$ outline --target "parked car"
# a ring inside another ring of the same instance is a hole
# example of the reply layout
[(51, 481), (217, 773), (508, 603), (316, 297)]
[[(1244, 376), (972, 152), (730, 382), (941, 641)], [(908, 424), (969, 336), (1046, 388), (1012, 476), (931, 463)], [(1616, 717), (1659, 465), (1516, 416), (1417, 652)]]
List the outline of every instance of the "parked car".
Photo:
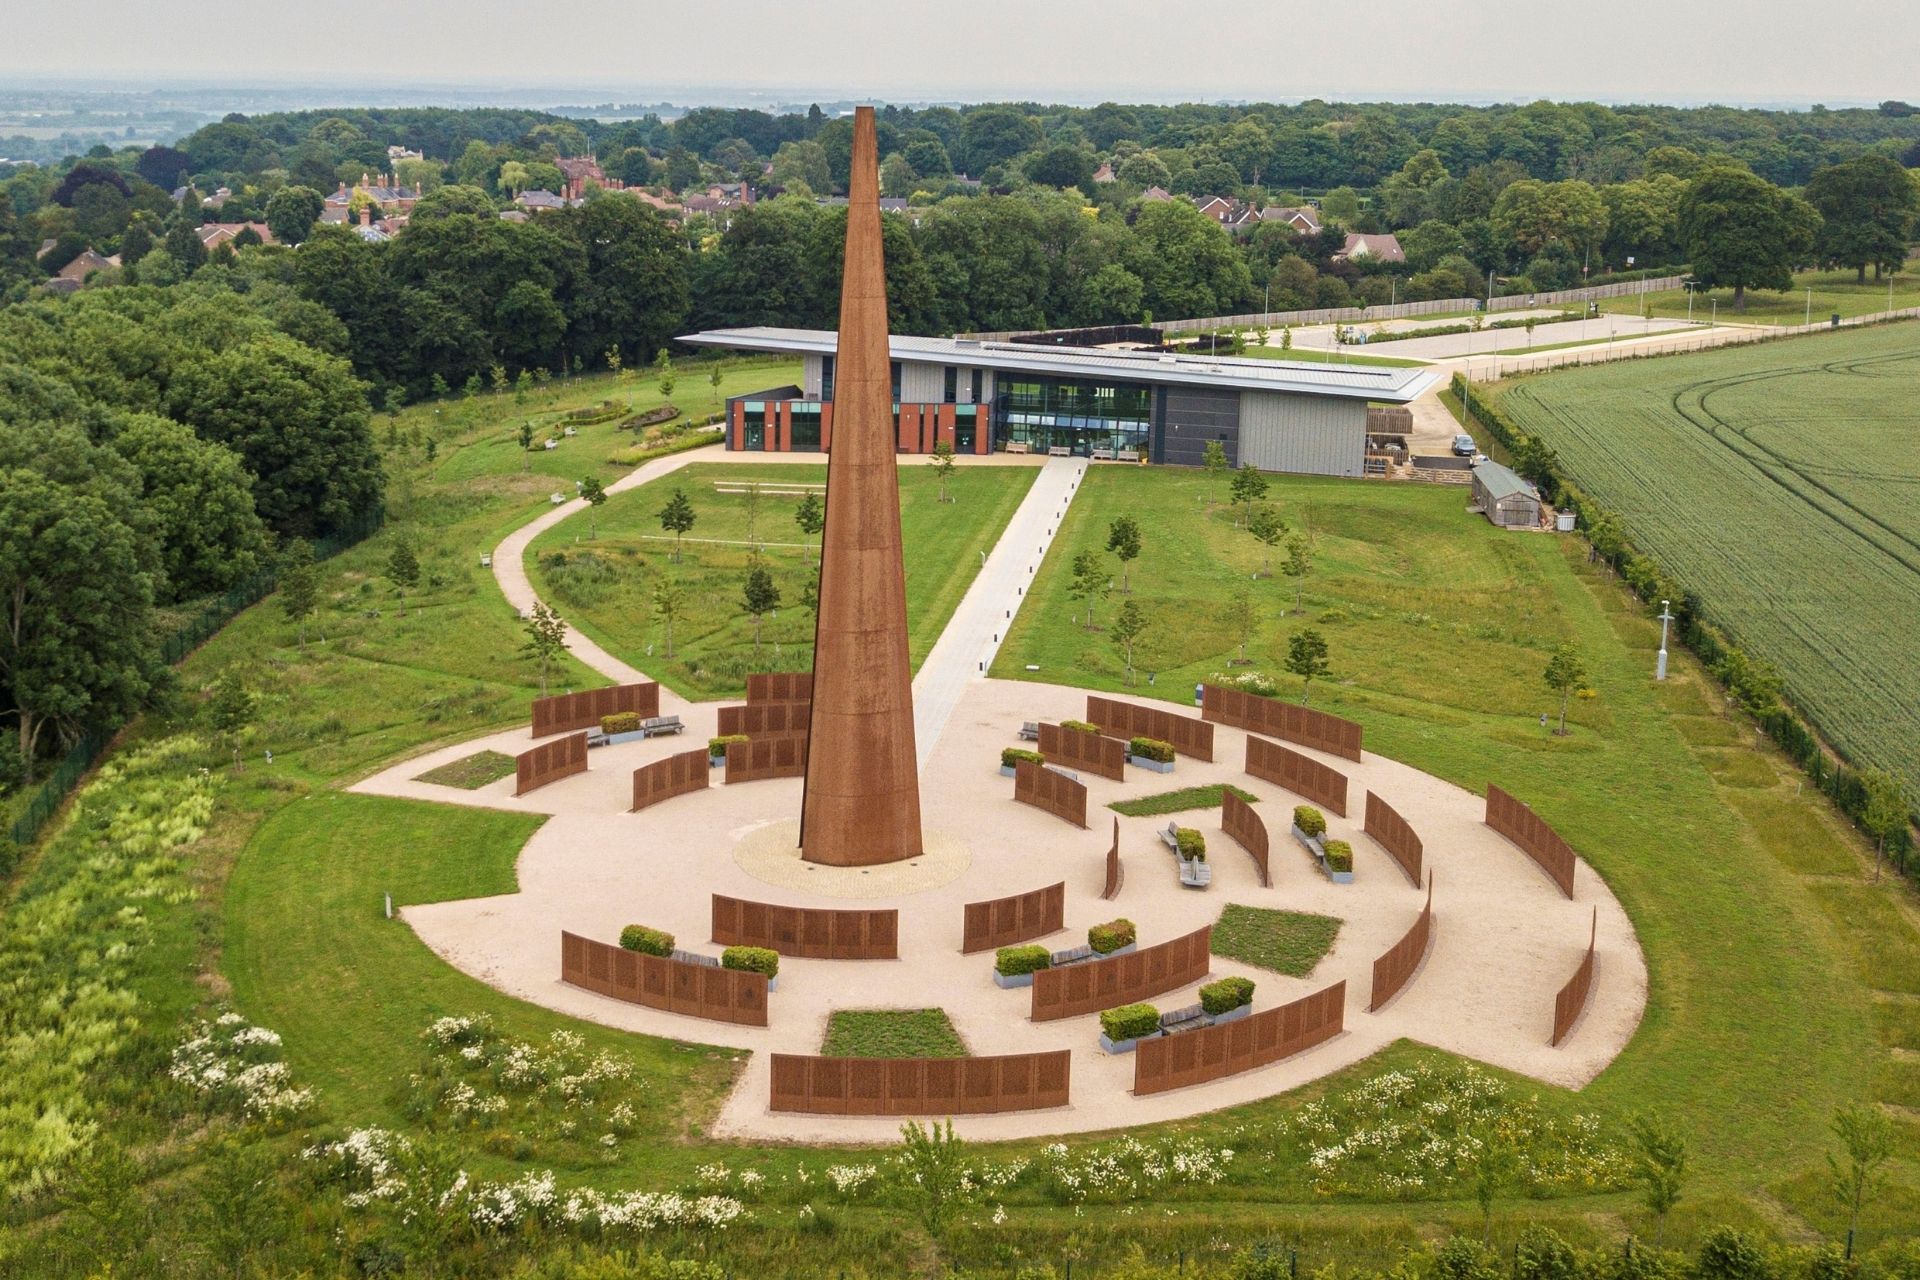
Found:
[(1453, 438), (1452, 449), (1453, 456), (1473, 458), (1478, 452), (1474, 437), (1466, 433), (1459, 433)]

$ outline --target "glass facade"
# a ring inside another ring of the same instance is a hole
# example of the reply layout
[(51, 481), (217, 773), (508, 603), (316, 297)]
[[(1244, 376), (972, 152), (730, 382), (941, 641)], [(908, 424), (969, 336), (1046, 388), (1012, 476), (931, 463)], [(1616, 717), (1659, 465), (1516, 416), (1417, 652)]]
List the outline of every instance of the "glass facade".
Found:
[(1147, 386), (1050, 378), (1036, 375), (1004, 373), (997, 378), (993, 414), (994, 446), (1021, 442), (1036, 452), (1061, 447), (1083, 457), (1095, 449), (1147, 450), (1152, 410), (1152, 391)]
[(790, 447), (792, 451), (817, 452), (821, 447), (821, 405), (817, 402), (797, 402), (791, 404), (791, 426)]

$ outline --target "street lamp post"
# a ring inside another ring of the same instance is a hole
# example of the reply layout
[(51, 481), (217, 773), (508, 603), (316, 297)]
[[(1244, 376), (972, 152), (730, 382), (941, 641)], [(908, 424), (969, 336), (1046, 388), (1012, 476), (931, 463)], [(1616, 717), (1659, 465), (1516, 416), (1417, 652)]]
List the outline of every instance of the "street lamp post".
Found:
[(1811, 322), (1811, 289), (1809, 285), (1806, 291), (1806, 309), (1805, 326), (1810, 328)]
[(1661, 641), (1657, 656), (1655, 681), (1664, 681), (1667, 675), (1668, 655), (1668, 632), (1669, 624), (1673, 619), (1670, 609), (1670, 601), (1662, 599), (1662, 612), (1659, 616), (1662, 623)]

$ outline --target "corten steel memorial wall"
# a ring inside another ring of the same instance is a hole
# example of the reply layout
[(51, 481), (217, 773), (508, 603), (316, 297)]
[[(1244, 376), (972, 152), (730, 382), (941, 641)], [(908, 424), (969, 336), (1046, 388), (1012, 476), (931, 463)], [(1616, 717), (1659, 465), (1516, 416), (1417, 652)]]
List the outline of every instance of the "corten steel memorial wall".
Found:
[(1105, 882), (1101, 897), (1102, 901), (1116, 898), (1121, 889), (1124, 879), (1124, 871), (1119, 854), (1119, 827), (1117, 816), (1113, 821), (1113, 840), (1106, 857)]
[(1064, 928), (1064, 903), (1065, 885), (1063, 881), (1043, 888), (1016, 895), (964, 904), (962, 953), (968, 954), (1036, 939)]
[(778, 737), (738, 741), (728, 744), (724, 782), (730, 784), (757, 780), (803, 776), (806, 770), (808, 755), (808, 739), (803, 735), (786, 735)]
[(1210, 925), (1191, 933), (1132, 953), (1035, 972), (1030, 1016), (1033, 1021), (1048, 1021), (1100, 1011), (1139, 1001), (1199, 981), (1210, 972)]
[(581, 732), (533, 748), (515, 756), (516, 797), (569, 776), (587, 771), (587, 733)]
[(1269, 842), (1266, 827), (1250, 803), (1242, 800), (1230, 790), (1222, 789), (1222, 826), (1226, 833), (1248, 851), (1256, 865), (1262, 887), (1270, 887)]
[(1125, 781), (1126, 744), (1120, 740), (1102, 734), (1066, 728), (1053, 723), (1040, 723), (1039, 728), (1038, 750), (1051, 762), (1077, 770), (1085, 770), (1116, 781)]
[(1358, 762), (1362, 759), (1362, 727), (1356, 723), (1299, 705), (1204, 683), (1202, 712), (1204, 719), (1283, 739)]
[(1589, 945), (1581, 962), (1571, 979), (1556, 995), (1553, 1033), (1549, 1045), (1556, 1048), (1566, 1038), (1584, 1010), (1590, 996), (1595, 971), (1597, 936), (1597, 906), (1593, 910)]
[(1431, 937), (1432, 919), (1432, 882), (1429, 878), (1427, 898), (1424, 909), (1406, 935), (1379, 957), (1373, 963), (1369, 1012), (1377, 1011), (1400, 992), (1420, 966), (1426, 954)]
[(763, 702), (720, 707), (718, 711), (717, 733), (723, 736), (743, 734), (755, 737), (788, 734), (807, 734), (809, 726), (811, 703), (803, 701)]
[(764, 974), (695, 964), (636, 952), (562, 931), (562, 981), (608, 997), (674, 1013), (748, 1026), (768, 1026), (767, 978)]
[(984, 1057), (879, 1059), (772, 1054), (769, 1104), (771, 1111), (837, 1115), (964, 1115), (1035, 1110), (1065, 1106), (1069, 1101), (1071, 1052), (1057, 1051)]
[(810, 702), (812, 696), (813, 678), (811, 671), (796, 672), (756, 673), (747, 676), (746, 697), (749, 704), (765, 702)]
[(724, 946), (740, 945), (764, 947), (790, 957), (841, 960), (898, 959), (898, 912), (894, 909), (818, 909), (759, 903), (716, 894), (711, 896), (711, 941)]
[(1015, 800), (1041, 809), (1083, 828), (1087, 826), (1086, 817), (1087, 792), (1084, 785), (1057, 772), (1028, 760), (1017, 760), (1015, 770)]
[(1573, 898), (1576, 856), (1570, 846), (1526, 805), (1496, 786), (1489, 784), (1486, 803), (1485, 823), (1518, 847), (1540, 866), (1569, 899)]
[(657, 682), (644, 682), (596, 689), (536, 699), (532, 704), (531, 736), (538, 737), (580, 729), (597, 729), (603, 716), (630, 712), (647, 719), (659, 716), (660, 692)]
[(1364, 831), (1387, 851), (1417, 888), (1422, 882), (1423, 844), (1420, 838), (1397, 812), (1375, 793), (1368, 791), (1365, 798)]
[(1249, 735), (1246, 741), (1245, 772), (1276, 784), (1341, 816), (1346, 816), (1348, 780), (1345, 775), (1306, 756), (1263, 738)]
[(1137, 736), (1145, 736), (1170, 743), (1178, 754), (1209, 762), (1213, 760), (1214, 726), (1206, 721), (1160, 709), (1094, 695), (1087, 695), (1085, 720), (1098, 725), (1108, 734), (1127, 739)]
[(670, 798), (709, 787), (711, 770), (709, 757), (705, 747), (676, 754), (635, 769), (632, 776), (632, 800), (630, 812), (637, 811)]
[(1345, 981), (1282, 1006), (1227, 1023), (1181, 1034), (1144, 1040), (1135, 1048), (1134, 1095), (1143, 1096), (1211, 1081), (1280, 1061), (1328, 1040), (1344, 1031)]

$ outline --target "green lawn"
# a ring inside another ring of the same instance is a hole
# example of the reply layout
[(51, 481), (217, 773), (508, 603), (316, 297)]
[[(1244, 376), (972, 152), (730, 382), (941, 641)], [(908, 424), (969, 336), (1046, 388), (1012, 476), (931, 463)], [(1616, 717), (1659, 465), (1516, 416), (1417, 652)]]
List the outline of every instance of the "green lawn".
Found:
[[(806, 668), (811, 662), (813, 615), (800, 603), (818, 562), (794, 518), (799, 496), (719, 494), (715, 481), (823, 484), (825, 465), (697, 462), (651, 483), (613, 496), (598, 510), (577, 514), (539, 536), (528, 550), (528, 568), (538, 590), (572, 622), (611, 652), (691, 698), (739, 696), (749, 671)], [(953, 501), (942, 503), (934, 470), (924, 459), (905, 458), (899, 468), (911, 657), (918, 667), (1039, 472), (1034, 467), (958, 465), (948, 490)], [(781, 607), (763, 621), (757, 655), (752, 624), (741, 603), (744, 576), (754, 551), (755, 540), (781, 594)], [(666, 575), (684, 586), (689, 612), (674, 626), (674, 658), (665, 657), (665, 633), (651, 611), (655, 584)], [(657, 515), (676, 489), (685, 493), (697, 516), (677, 565)]]
[(1108, 803), (1107, 807), (1124, 816), (1136, 817), (1161, 815), (1195, 809), (1218, 808), (1222, 803), (1223, 792), (1230, 789), (1235, 796), (1248, 803), (1257, 803), (1259, 798), (1233, 784), (1207, 784)]
[(493, 751), (482, 751), (448, 763), (418, 775), (415, 780), (435, 784), (471, 790), (477, 789), (501, 778), (514, 774), (516, 766), (513, 756)]
[(1357, 354), (1349, 351), (1332, 352), (1296, 347), (1284, 350), (1279, 347), (1276, 338), (1271, 346), (1248, 346), (1243, 353), (1247, 357), (1298, 363), (1364, 365), (1390, 367), (1414, 367), (1429, 363), (1418, 359)]
[(934, 1008), (914, 1010), (836, 1010), (831, 1014), (821, 1053), (827, 1056), (891, 1058), (939, 1057), (946, 1058), (970, 1056), (944, 1010)]
[[(1854, 271), (1795, 273), (1793, 288), (1785, 292), (1748, 290), (1745, 312), (1734, 312), (1731, 289), (1701, 290), (1694, 296), (1692, 318), (1705, 321), (1716, 314), (1721, 322), (1799, 325), (1806, 322), (1811, 288), (1811, 317), (1818, 324), (1836, 312), (1847, 318), (1888, 310), (1890, 282), (1893, 309), (1902, 309), (1920, 305), (1920, 272), (1909, 270), (1887, 279), (1856, 284)], [(1600, 300), (1602, 313), (1687, 317), (1688, 293), (1684, 288)]]
[(1342, 922), (1337, 918), (1310, 913), (1253, 907), (1235, 903), (1225, 906), (1211, 936), (1211, 953), (1293, 977), (1306, 978), (1335, 943)]

